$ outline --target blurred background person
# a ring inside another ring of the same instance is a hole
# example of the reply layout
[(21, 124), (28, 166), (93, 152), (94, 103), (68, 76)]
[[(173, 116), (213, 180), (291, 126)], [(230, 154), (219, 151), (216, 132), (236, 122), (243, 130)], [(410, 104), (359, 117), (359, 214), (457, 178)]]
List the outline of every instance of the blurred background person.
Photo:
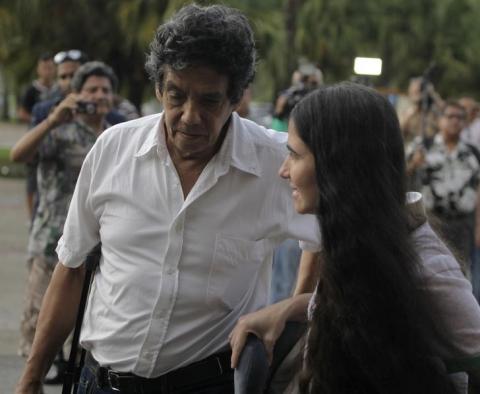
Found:
[(410, 80), (408, 88), (408, 97), (410, 101), (410, 105), (400, 117), (400, 125), (406, 146), (417, 136), (421, 136), (430, 142), (438, 131), (437, 122), (439, 113), (443, 105), (443, 101), (434, 88), (433, 84), (423, 77), (415, 77)]
[(466, 121), (466, 111), (457, 101), (447, 101), (440, 115), (438, 123), (439, 133), (435, 137), (431, 146), (426, 150), (420, 135), (415, 139), (407, 158), (407, 173), (417, 173), (422, 185), (421, 189), (429, 216), (433, 218), (432, 223), (457, 254), (466, 274), (469, 270), (474, 235), (477, 245), (480, 245), (480, 221), (475, 221), (475, 212), (480, 213), (479, 207), (478, 188), (480, 180), (480, 159), (477, 152), (469, 145), (464, 143), (460, 137)]
[(252, 103), (252, 99), (253, 91), (252, 85), (249, 85), (249, 87), (245, 89), (242, 98), (235, 111), (242, 117), (253, 121), (256, 123), (265, 127), (270, 127), (272, 119), (269, 111), (265, 109), (265, 106), (259, 106)]
[(53, 57), (53, 61), (56, 67), (56, 82), (57, 88), (52, 96), (40, 101), (40, 102), (32, 108), (31, 128), (37, 125), (47, 117), (53, 107), (59, 103), (71, 90), (70, 82), (74, 74), (79, 67), (88, 60), (88, 56), (80, 50), (76, 49), (69, 49), (71, 50), (60, 51)]
[[(72, 50), (58, 52), (54, 57), (50, 56), (50, 60), (55, 64), (54, 70), (56, 71), (56, 89), (49, 95), (36, 102), (31, 111), (30, 124), (30, 128), (34, 128), (47, 117), (53, 107), (59, 103), (70, 91), (70, 82), (75, 72), (81, 64), (85, 62), (88, 57), (82, 52), (73, 48)], [(37, 185), (37, 169), (38, 159), (35, 157), (26, 164), (26, 192), (27, 210), (30, 223), (33, 223), (34, 215), (38, 204)]]
[[(53, 58), (56, 65), (57, 73), (57, 84), (58, 88), (50, 99), (44, 100), (36, 104), (33, 108), (31, 120), (31, 129), (33, 129), (46, 119), (53, 109), (65, 99), (71, 91), (71, 81), (78, 68), (88, 60), (88, 56), (83, 51), (76, 49), (69, 49), (57, 53)], [(27, 168), (26, 178), (27, 186), (27, 201), (29, 216), (33, 224), (36, 208), (38, 204), (37, 185), (37, 159), (34, 157), (26, 164)], [(115, 95), (117, 105), (122, 108), (122, 112), (113, 109), (106, 115), (106, 121), (111, 125), (117, 124), (133, 118), (138, 117), (138, 113), (133, 105), (129, 101), (124, 99), (120, 95)]]
[(307, 94), (314, 89), (323, 84), (323, 75), (320, 69), (311, 64), (308, 63), (300, 65), (299, 69), (294, 71), (291, 78), (291, 86), (286, 90), (281, 92), (275, 101), (273, 121), (271, 127), (278, 131), (286, 132), (288, 128), (288, 120), (293, 107)]
[[(410, 102), (409, 106), (399, 115), (400, 125), (407, 153), (412, 150), (413, 141), (418, 137), (425, 149), (429, 149), (438, 131), (438, 117), (443, 105), (443, 101), (435, 91), (432, 83), (422, 76), (410, 79), (408, 90), (408, 98)], [(422, 186), (422, 181), (417, 172), (410, 172), (408, 175), (408, 189), (412, 191), (420, 191)]]
[[(109, 125), (106, 118), (113, 105), (113, 93), (116, 89), (118, 82), (113, 70), (102, 62), (95, 61), (84, 63), (75, 73), (71, 83), (72, 91), (49, 113), (48, 117), (21, 138), (11, 150), (11, 157), (13, 161), (27, 162), (37, 155), (38, 169), (37, 174), (39, 203), (28, 241), (29, 271), (25, 303), (21, 324), (21, 341), (18, 354), (25, 357), (29, 354), (33, 340), (41, 304), (55, 266), (58, 260), (55, 248), (62, 232), (69, 205), (83, 161), (96, 139)], [(62, 351), (57, 357), (45, 381), (45, 383), (61, 383), (65, 362)]]
[[(480, 120), (479, 113), (480, 107), (473, 97), (463, 97), (458, 100), (466, 112), (466, 124), (461, 134), (461, 139), (475, 150), (477, 150), (477, 154), (480, 155), (480, 128)], [(473, 252), (471, 258), (470, 272), (473, 291), (475, 297), (480, 303), (480, 247), (478, 246), (480, 240), (475, 239), (472, 248)], [(476, 224), (476, 228), (479, 227), (480, 217), (480, 212), (477, 211), (475, 216)]]
[[(126, 120), (132, 120), (140, 117), (140, 113), (133, 103), (127, 99), (116, 93), (113, 100), (113, 106), (114, 112), (112, 113), (117, 113)], [(111, 124), (119, 123), (120, 122), (115, 122)]]
[(461, 106), (465, 109), (466, 115), (466, 120), (464, 129), (462, 130), (461, 139), (465, 142), (473, 146), (478, 150), (480, 150), (480, 122), (479, 113), (480, 107), (473, 97), (461, 97), (458, 101)]
[(47, 52), (41, 55), (38, 59), (36, 69), (37, 77), (25, 90), (21, 97), (17, 114), (19, 120), (26, 123), (30, 123), (32, 111), (35, 104), (39, 102), (47, 99), (55, 95), (58, 89), (55, 83), (55, 66), (52, 54)]

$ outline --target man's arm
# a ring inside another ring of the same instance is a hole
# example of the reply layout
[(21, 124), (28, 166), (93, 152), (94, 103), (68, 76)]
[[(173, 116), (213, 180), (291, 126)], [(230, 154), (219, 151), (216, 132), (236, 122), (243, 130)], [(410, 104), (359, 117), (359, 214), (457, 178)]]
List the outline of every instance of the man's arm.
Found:
[(319, 267), (321, 256), (321, 252), (315, 252), (303, 251), (300, 259), (299, 266), (295, 288), (293, 295), (296, 296), (300, 294), (308, 293), (312, 293), (315, 288), (319, 278)]
[(43, 378), (58, 351), (72, 330), (74, 325), (81, 294), (85, 273), (84, 265), (74, 269), (65, 267), (59, 262), (55, 269), (49, 286), (46, 292), (41, 308), (31, 351), (26, 363), (25, 368), (16, 388), (16, 394), (37, 394), (41, 388)]
[(480, 185), (477, 189), (476, 207), (475, 212), (475, 223), (474, 232), (475, 246), (480, 249)]
[(406, 170), (407, 176), (411, 176), (419, 169), (425, 164), (425, 153), (423, 148), (418, 146), (410, 158), (407, 159)]
[(48, 133), (51, 130), (61, 124), (71, 120), (73, 115), (73, 111), (76, 107), (76, 95), (72, 94), (66, 98), (49, 114), (47, 118), (29, 131), (14, 145), (10, 152), (10, 159), (15, 162), (30, 162), (34, 157), (41, 142)]

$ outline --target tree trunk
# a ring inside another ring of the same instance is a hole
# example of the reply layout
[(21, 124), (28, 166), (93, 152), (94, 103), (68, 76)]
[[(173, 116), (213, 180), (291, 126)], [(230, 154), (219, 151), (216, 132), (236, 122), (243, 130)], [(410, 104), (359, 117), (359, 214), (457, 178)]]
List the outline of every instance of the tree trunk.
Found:
[(285, 18), (286, 40), (286, 48), (287, 68), (290, 76), (297, 67), (297, 54), (295, 48), (295, 42), (297, 15), (299, 10), (302, 6), (305, 0), (287, 0), (285, 7)]

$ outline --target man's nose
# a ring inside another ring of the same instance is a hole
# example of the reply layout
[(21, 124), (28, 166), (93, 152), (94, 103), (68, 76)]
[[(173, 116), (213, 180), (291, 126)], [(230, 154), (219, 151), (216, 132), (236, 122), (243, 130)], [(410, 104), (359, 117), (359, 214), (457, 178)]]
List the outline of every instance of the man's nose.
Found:
[(95, 92), (94, 97), (97, 99), (105, 99), (103, 98), (107, 97), (107, 92), (102, 89), (99, 89)]
[(198, 105), (192, 100), (186, 100), (184, 104), (182, 116), (181, 121), (182, 119), (182, 122), (188, 125), (194, 125), (200, 123), (201, 114), (200, 113), (200, 109)]

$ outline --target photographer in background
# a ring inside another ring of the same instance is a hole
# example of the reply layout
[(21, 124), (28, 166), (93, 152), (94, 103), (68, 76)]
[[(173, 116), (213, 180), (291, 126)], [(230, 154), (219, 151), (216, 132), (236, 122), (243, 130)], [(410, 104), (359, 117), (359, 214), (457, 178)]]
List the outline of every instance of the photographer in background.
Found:
[(291, 86), (286, 90), (280, 93), (275, 103), (274, 116), (271, 127), (276, 130), (286, 132), (288, 127), (288, 120), (293, 107), (305, 96), (311, 91), (323, 84), (323, 75), (321, 70), (310, 64), (304, 64), (292, 74)]
[[(438, 130), (437, 126), (439, 115), (443, 106), (443, 101), (434, 88), (428, 77), (423, 76), (410, 79), (408, 90), (408, 96), (411, 102), (411, 106), (400, 117), (400, 124), (404, 140), (406, 146), (418, 136), (421, 136), (427, 145), (432, 142), (434, 137)], [(429, 74), (427, 70), (424, 74)]]
[[(75, 49), (58, 52), (52, 59), (56, 67), (56, 87), (55, 94), (48, 97), (44, 97), (33, 106), (31, 112), (29, 131), (35, 127), (47, 117), (51, 111), (71, 90), (70, 83), (76, 70), (87, 60), (87, 57), (82, 51)], [(38, 205), (37, 183), (36, 179), (38, 159), (34, 158), (26, 164), (26, 192), (27, 206), (30, 222), (33, 223), (34, 216)]]
[(106, 116), (112, 108), (113, 94), (117, 86), (117, 78), (110, 67), (101, 62), (93, 61), (79, 67), (71, 81), (72, 91), (49, 113), (48, 117), (21, 138), (11, 150), (10, 156), (13, 161), (26, 162), (38, 156), (37, 180), (38, 184), (39, 203), (30, 233), (28, 245), (28, 255), (30, 268), (26, 294), (26, 302), (21, 325), (22, 342), (20, 352), (24, 357), (29, 354), (43, 297), (58, 259), (55, 250), (56, 245), (62, 233), (69, 203), (84, 159), (98, 137), (108, 126)]
[(447, 101), (439, 117), (439, 132), (435, 137), (430, 148), (426, 150), (423, 142), (419, 136), (414, 140), (407, 154), (407, 173), (412, 174), (417, 173), (421, 183), (421, 190), (426, 208), (430, 218), (435, 218), (434, 224), (448, 244), (457, 253), (457, 257), (465, 273), (469, 271), (473, 242), (480, 247), (480, 221), (474, 217), (480, 213), (480, 201), (478, 193), (478, 189), (480, 182), (480, 163), (478, 151), (461, 140), (461, 135), (466, 119), (466, 111), (457, 101)]

